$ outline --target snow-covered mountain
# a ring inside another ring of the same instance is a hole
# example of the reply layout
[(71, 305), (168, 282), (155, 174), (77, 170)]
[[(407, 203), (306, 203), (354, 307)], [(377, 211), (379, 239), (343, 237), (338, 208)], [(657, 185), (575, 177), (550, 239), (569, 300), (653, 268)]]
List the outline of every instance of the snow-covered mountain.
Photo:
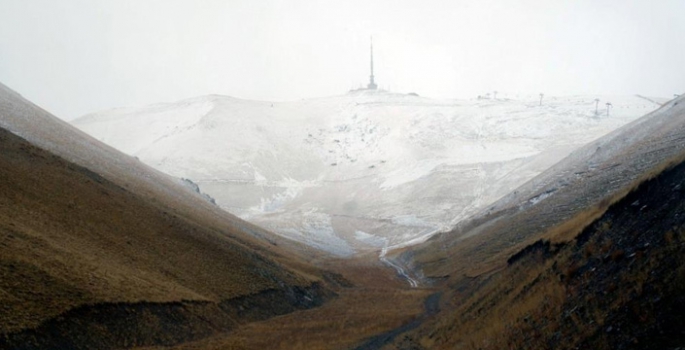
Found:
[[(418, 96), (375, 91), (356, 91), (343, 96), (279, 103), (251, 101), (215, 95), (141, 108), (124, 108), (87, 115), (72, 122), (80, 129), (160, 170), (175, 176), (191, 179), (228, 211), (282, 235), (342, 255), (419, 242), (438, 231), (445, 230), (505, 195), (551, 166), (577, 148), (657, 108), (661, 101), (637, 96), (595, 96), (545, 97), (541, 106), (537, 96), (471, 100), (435, 100)], [(611, 102), (613, 107), (607, 116), (605, 102)], [(599, 113), (595, 114), (596, 98), (600, 98)]]

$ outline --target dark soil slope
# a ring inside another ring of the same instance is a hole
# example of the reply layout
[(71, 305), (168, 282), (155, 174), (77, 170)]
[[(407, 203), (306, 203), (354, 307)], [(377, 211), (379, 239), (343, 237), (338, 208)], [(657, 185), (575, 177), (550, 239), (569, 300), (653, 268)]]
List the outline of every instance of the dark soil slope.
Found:
[(459, 287), (452, 288), (443, 309), (447, 310), (415, 332), (404, 337), (397, 345), (402, 348), (499, 349), (678, 349), (685, 346), (685, 225), (685, 162), (646, 182), (614, 204), (598, 219), (593, 222), (574, 239), (565, 243), (552, 244), (547, 241), (536, 242), (510, 258), (508, 266), (498, 272), (463, 281)]

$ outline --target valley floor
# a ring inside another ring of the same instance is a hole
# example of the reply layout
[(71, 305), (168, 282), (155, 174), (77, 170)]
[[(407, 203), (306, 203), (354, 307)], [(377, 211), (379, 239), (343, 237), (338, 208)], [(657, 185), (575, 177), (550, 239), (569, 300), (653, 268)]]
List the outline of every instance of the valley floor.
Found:
[(425, 287), (411, 288), (407, 280), (390, 267), (370, 259), (329, 261), (318, 264), (349, 279), (350, 285), (339, 284), (338, 297), (315, 309), (303, 310), (242, 326), (230, 332), (175, 347), (186, 350), (214, 349), (551, 349), (679, 349), (684, 343), (683, 323), (685, 280), (685, 217), (681, 215), (685, 209), (685, 163), (681, 163), (646, 181), (608, 207), (599, 218), (583, 222), (584, 230), (568, 241), (541, 240), (522, 248), (505, 261), (502, 267), (476, 276), (459, 275), (433, 288)]
[[(0, 131), (0, 349), (296, 349), (612, 349), (679, 349), (685, 346), (685, 178), (685, 111), (680, 99), (664, 106), (650, 118), (583, 150), (576, 161), (585, 167), (566, 167), (573, 178), (561, 187), (522, 197), (474, 221), (471, 231), (450, 231), (411, 248), (340, 259), (279, 238), (226, 213), (175, 180), (74, 131), (7, 91), (0, 106), (0, 121), (10, 124)], [(32, 143), (53, 140), (53, 152)], [(558, 179), (558, 168), (547, 176)], [(42, 130), (31, 124), (47, 124)]]
[[(375, 349), (383, 344), (391, 342), (395, 337), (408, 330), (407, 326), (418, 325), (428, 314), (432, 314), (437, 310), (438, 296), (431, 288), (412, 288), (406, 280), (396, 274), (395, 270), (378, 262), (366, 261), (342, 260), (323, 262), (325, 268), (339, 273), (349, 281), (350, 285), (336, 290), (338, 297), (317, 308), (299, 311), (258, 322), (250, 323), (227, 333), (194, 342), (183, 344), (173, 348), (180, 350), (225, 349)], [(139, 349), (153, 350), (162, 348), (148, 347)]]

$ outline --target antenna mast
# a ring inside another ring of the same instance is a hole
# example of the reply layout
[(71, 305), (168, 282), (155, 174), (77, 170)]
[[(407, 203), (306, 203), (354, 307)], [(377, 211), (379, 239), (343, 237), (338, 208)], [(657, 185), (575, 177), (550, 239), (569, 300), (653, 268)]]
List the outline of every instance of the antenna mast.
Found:
[(373, 52), (373, 38), (371, 35), (370, 50), (370, 81), (366, 89), (373, 90), (377, 89), (377, 85), (375, 84), (374, 77), (373, 53)]

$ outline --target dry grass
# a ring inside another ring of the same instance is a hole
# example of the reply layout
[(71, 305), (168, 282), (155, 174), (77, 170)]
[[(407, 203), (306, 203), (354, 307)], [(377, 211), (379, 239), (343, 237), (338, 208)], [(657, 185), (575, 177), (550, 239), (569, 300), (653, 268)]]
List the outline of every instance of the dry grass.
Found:
[(391, 330), (409, 322), (424, 311), (423, 301), (432, 291), (428, 289), (410, 289), (405, 281), (398, 279), (392, 270), (372, 261), (338, 260), (323, 263), (333, 270), (344, 275), (355, 286), (350, 288), (342, 288), (338, 290), (339, 297), (316, 309), (300, 311), (259, 322), (251, 323), (231, 332), (196, 342), (181, 345), (175, 348), (181, 350), (218, 349), (345, 349), (350, 348), (377, 334)]
[[(31, 145), (15, 136), (0, 129), (0, 237), (0, 334), (29, 329), (79, 306), (105, 303), (162, 302), (185, 300), (203, 300), (215, 302), (278, 287), (280, 283), (303, 286), (323, 278), (323, 271), (278, 247), (263, 244), (242, 234), (228, 220), (224, 228), (216, 217), (198, 216), (146, 200), (115, 183)], [(391, 269), (379, 263), (375, 255), (356, 260), (333, 261), (310, 255), (323, 268), (342, 273), (355, 285), (351, 288), (338, 288), (339, 297), (316, 309), (298, 312), (243, 326), (231, 333), (186, 346), (190, 348), (342, 348), (356, 344), (371, 336), (400, 326), (423, 312), (423, 300), (431, 291), (409, 288)]]
[[(243, 233), (245, 229), (263, 234), (263, 230), (211, 210), (195, 209), (154, 197), (154, 191), (138, 193), (124, 183), (108, 180), (35, 147), (0, 129), (0, 265), (0, 334), (30, 328), (80, 305), (117, 302), (197, 300), (219, 301), (286, 285), (307, 285), (323, 278), (320, 269), (288, 251), (298, 245), (278, 240), (273, 246)], [(541, 238), (556, 243), (570, 242), (637, 185), (684, 158), (680, 157), (659, 166), (613, 196), (554, 225), (539, 219), (548, 213), (538, 207), (516, 218), (490, 222), (480, 235), (465, 238), (456, 245), (431, 240), (435, 248), (417, 253), (430, 275), (443, 278), (453, 291), (445, 297), (443, 314), (428, 321), (415, 337), (418, 344), (428, 348), (451, 348), (496, 349), (511, 348), (542, 349), (548, 347), (543, 341), (561, 332), (573, 343), (589, 337), (608, 321), (597, 297), (582, 291), (593, 279), (584, 267), (603, 256), (608, 264), (624, 263), (627, 254), (615, 241), (594, 239), (585, 243), (578, 259), (568, 245), (551, 259), (535, 253), (513, 266), (506, 266), (508, 257)], [(313, 253), (306, 257), (323, 267), (343, 273), (356, 287), (338, 289), (339, 297), (324, 306), (245, 325), (232, 332), (179, 347), (185, 349), (267, 348), (296, 349), (349, 348), (372, 336), (403, 325), (423, 312), (423, 299), (433, 291), (407, 289), (389, 268), (379, 267), (375, 256), (353, 262), (328, 261)], [(630, 285), (630, 292), (641, 293), (649, 287), (651, 274), (664, 256), (644, 257), (639, 251), (634, 257), (645, 260), (644, 268), (622, 280), (603, 285), (602, 293), (616, 296), (607, 307), (612, 310), (629, 305), (628, 293), (619, 294), (621, 283)], [(684, 230), (678, 226), (662, 236), (675, 247), (681, 243)], [(567, 313), (564, 306), (571, 301), (587, 306), (585, 314)], [(595, 228), (599, 233), (612, 231), (611, 221)], [(674, 271), (683, 275), (684, 266)]]
[(217, 222), (188, 214), (182, 215), (175, 209), (143, 199), (113, 182), (33, 146), (16, 136), (0, 129), (0, 254), (0, 301), (5, 312), (0, 313), (0, 334), (33, 327), (78, 305), (111, 302), (202, 300), (218, 301), (277, 287), (279, 282), (294, 285), (307, 285), (321, 276), (318, 270), (294, 257), (288, 256), (277, 248), (262, 244), (228, 225), (220, 229)]
[(335, 300), (319, 308), (285, 315), (262, 322), (252, 323), (230, 333), (203, 341), (181, 346), (177, 349), (233, 349), (237, 348), (252, 349), (347, 349), (374, 335), (399, 327), (423, 311), (423, 298), (428, 294), (424, 291), (377, 289), (361, 289), (348, 291)]
[(630, 193), (635, 191), (641, 184), (654, 178), (665, 171), (685, 161), (685, 154), (663, 161), (660, 165), (654, 167), (648, 172), (640, 176), (629, 184), (623, 187), (621, 190), (602, 200), (594, 206), (575, 215), (572, 219), (564, 221), (560, 224), (545, 231), (540, 237), (540, 239), (548, 240), (553, 243), (560, 243), (569, 242), (573, 240), (590, 224), (602, 216), (608, 209), (612, 205), (623, 199)]
[[(631, 182), (623, 186), (608, 197), (602, 198), (595, 204), (587, 208), (570, 211), (571, 217), (557, 221), (554, 207), (534, 206), (523, 212), (515, 212), (486, 222), (477, 228), (479, 233), (475, 235), (455, 232), (437, 236), (423, 244), (412, 248), (412, 259), (427, 276), (442, 279), (449, 277), (451, 283), (457, 283), (459, 279), (490, 275), (499, 271), (505, 267), (507, 259), (525, 247), (539, 240), (546, 240), (555, 245), (571, 241), (591, 223), (603, 215), (609, 207), (636, 189), (640, 184), (653, 178), (675, 165), (685, 161), (685, 154), (680, 154), (654, 166)], [(390, 253), (398, 255), (409, 251), (405, 249)]]
[[(680, 165), (677, 173), (666, 180), (656, 179), (649, 190), (637, 184), (630, 186), (632, 199), (625, 196), (603, 203), (594, 210), (575, 217), (573, 221), (547, 232), (550, 238), (563, 242), (555, 253), (549, 254), (542, 250), (531, 250), (527, 256), (493, 274), (482, 275), (465, 284), (464, 279), (452, 281), (451, 304), (444, 315), (409, 335), (417, 345), (433, 349), (560, 349), (581, 348), (610, 349), (619, 344), (642, 344), (636, 348), (647, 348), (651, 341), (663, 342), (649, 348), (657, 349), (681, 340), (677, 335), (663, 336), (671, 328), (678, 332), (683, 306), (679, 300), (685, 288), (685, 271), (683, 242), (685, 230), (682, 220), (674, 213), (681, 213), (684, 205), (676, 192), (670, 192), (674, 182), (681, 181), (684, 165)], [(644, 211), (630, 204), (636, 200), (634, 193), (639, 193), (640, 204), (650, 201)], [(568, 232), (582, 233), (583, 239), (575, 240)], [(609, 211), (613, 214), (596, 218), (597, 212), (605, 214)], [(669, 199), (669, 207), (661, 207)], [(637, 217), (633, 212), (638, 210), (642, 213)], [(661, 192), (656, 195), (654, 188), (659, 188)], [(644, 178), (654, 179), (654, 173)]]

